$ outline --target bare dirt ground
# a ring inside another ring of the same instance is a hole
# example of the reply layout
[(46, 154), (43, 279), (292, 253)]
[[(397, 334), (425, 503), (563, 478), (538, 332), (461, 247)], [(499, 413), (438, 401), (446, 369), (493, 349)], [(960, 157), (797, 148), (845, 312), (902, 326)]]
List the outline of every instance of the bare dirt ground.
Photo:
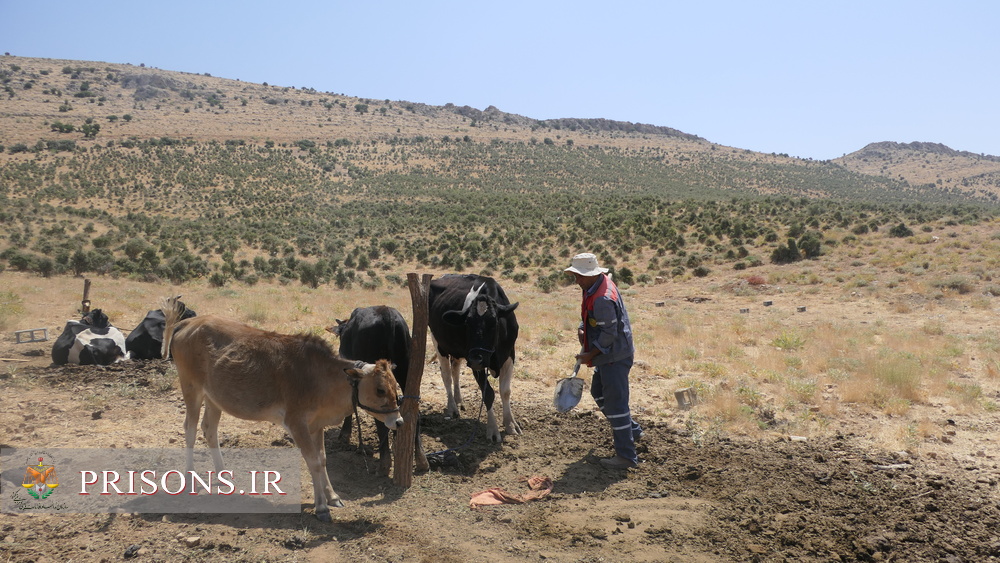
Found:
[[(643, 463), (635, 471), (615, 472), (602, 469), (596, 461), (612, 453), (608, 426), (587, 395), (576, 410), (562, 416), (552, 409), (552, 382), (538, 377), (517, 380), (514, 411), (524, 431), (499, 445), (486, 443), (478, 391), (467, 371), (462, 380), (468, 409), (460, 421), (443, 419), (444, 395), (436, 364), (427, 363), (422, 385), (423, 440), (428, 453), (457, 447), (457, 463), (414, 476), (413, 485), (404, 490), (374, 473), (376, 461), (337, 440), (337, 429), (328, 430), (329, 469), (334, 487), (347, 504), (328, 525), (314, 518), (308, 476), (303, 470), (303, 512), (296, 515), (224, 515), (142, 514), (0, 515), (0, 561), (230, 560), (235, 561), (621, 561), (986, 561), (1000, 559), (1000, 499), (995, 435), (1000, 422), (997, 412), (964, 411), (930, 400), (914, 406), (938, 428), (920, 446), (901, 451), (881, 446), (871, 437), (893, 417), (841, 404), (837, 424), (800, 441), (781, 428), (745, 436), (720, 431), (710, 435), (688, 424), (692, 411), (681, 411), (672, 399), (679, 382), (641, 365), (633, 370), (633, 411), (647, 433), (638, 446)], [(132, 362), (106, 367), (49, 365), (50, 343), (16, 344), (5, 334), (0, 341), (0, 357), (13, 360), (0, 368), (0, 447), (181, 447), (184, 408), (169, 361)], [(655, 286), (632, 295), (634, 324), (670, 308), (703, 307), (707, 319), (760, 300), (715, 294), (710, 302), (695, 305), (681, 298), (690, 288)], [(224, 447), (294, 447), (280, 427), (223, 417), (220, 429)], [(845, 305), (827, 296), (797, 296), (811, 311), (865, 322), (877, 316), (901, 325), (914, 320), (872, 300)], [(542, 475), (554, 480), (553, 494), (534, 502), (471, 509), (471, 495), (495, 486), (517, 495), (528, 490), (522, 478)], [(935, 312), (945, 324), (993, 323), (991, 311), (961, 322), (965, 309), (940, 307)], [(525, 372), (568, 371), (545, 366), (546, 357), (526, 350), (519, 362)], [(370, 451), (375, 437), (370, 417), (365, 417), (364, 437)], [(573, 304), (572, 287), (552, 300)], [(544, 336), (537, 327), (524, 349)], [(533, 304), (526, 300), (524, 316), (531, 314)]]
[[(301, 515), (181, 515), (177, 514), (0, 516), (0, 549), (10, 561), (109, 561), (122, 559), (132, 545), (136, 560), (517, 561), (854, 561), (980, 561), (1000, 557), (1000, 511), (995, 458), (921, 457), (878, 451), (851, 431), (807, 441), (722, 439), (697, 444), (685, 430), (666, 421), (643, 419), (647, 435), (639, 445), (644, 464), (628, 473), (604, 470), (595, 462), (612, 451), (606, 423), (586, 402), (567, 416), (553, 412), (547, 390), (522, 390), (516, 411), (525, 432), (498, 446), (483, 441), (483, 419), (443, 420), (441, 397), (425, 399), (423, 434), (428, 452), (458, 446), (458, 464), (415, 476), (412, 488), (401, 490), (388, 479), (369, 474), (363, 456), (328, 433), (329, 465), (334, 486), (349, 506), (335, 513), (332, 525), (315, 520), (307, 503)], [(139, 447), (180, 446), (183, 408), (178, 391), (162, 383), (172, 372), (168, 362), (150, 361), (110, 366), (27, 367), (3, 383), (3, 446), (51, 445)], [(471, 494), (497, 485), (515, 494), (527, 491), (520, 478), (540, 474), (554, 479), (553, 494), (533, 503), (469, 509)], [(226, 417), (222, 425), (223, 445), (246, 447), (290, 444), (283, 431), (270, 425), (245, 423)], [(374, 435), (370, 424), (365, 429), (369, 446)], [(960, 431), (969, 421), (955, 421)]]

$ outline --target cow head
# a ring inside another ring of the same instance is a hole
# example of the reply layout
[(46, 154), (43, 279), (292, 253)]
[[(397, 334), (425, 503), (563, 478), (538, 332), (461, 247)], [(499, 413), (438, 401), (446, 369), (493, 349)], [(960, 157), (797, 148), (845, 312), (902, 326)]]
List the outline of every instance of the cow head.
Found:
[(85, 314), (81, 319), (81, 323), (97, 328), (106, 328), (110, 326), (110, 322), (108, 316), (100, 309), (95, 309)]
[(335, 320), (337, 324), (333, 326), (328, 327), (324, 330), (333, 334), (338, 337), (341, 336), (344, 329), (344, 326), (348, 321), (337, 319)]
[(389, 362), (383, 359), (373, 364), (357, 361), (354, 366), (345, 370), (349, 377), (356, 406), (371, 413), (374, 417), (381, 421), (390, 429), (396, 429), (402, 426), (403, 422), (398, 406), (398, 387)]
[(482, 291), (485, 283), (473, 288), (466, 297), (462, 310), (453, 310), (445, 312), (442, 317), (445, 322), (452, 325), (466, 328), (470, 349), (465, 357), (470, 369), (479, 371), (489, 367), (490, 361), (497, 348), (499, 337), (498, 325), (500, 320), (509, 317), (517, 307), (518, 303), (503, 305)]
[(123, 355), (123, 351), (119, 347), (112, 339), (93, 339), (88, 345), (84, 346), (80, 352), (79, 361), (80, 365), (110, 365), (118, 361), (123, 358), (128, 359), (128, 355)]

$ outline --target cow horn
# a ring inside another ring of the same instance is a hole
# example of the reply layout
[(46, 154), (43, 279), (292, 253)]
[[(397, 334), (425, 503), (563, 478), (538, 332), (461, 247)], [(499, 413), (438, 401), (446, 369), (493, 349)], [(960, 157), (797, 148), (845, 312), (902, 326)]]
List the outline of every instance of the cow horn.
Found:
[(474, 301), (478, 298), (479, 294), (485, 285), (485, 281), (477, 288), (473, 286), (473, 289), (467, 294), (461, 313), (468, 311)]

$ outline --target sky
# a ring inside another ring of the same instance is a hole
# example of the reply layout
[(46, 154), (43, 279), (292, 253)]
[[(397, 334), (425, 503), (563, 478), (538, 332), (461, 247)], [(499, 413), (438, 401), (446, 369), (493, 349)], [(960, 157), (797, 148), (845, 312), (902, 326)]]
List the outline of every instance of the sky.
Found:
[(1000, 2), (993, 0), (835, 0), (700, 0), (616, 1), (508, 0), (494, 3), (473, 1), (208, 0), (143, 1), (139, 0), (0, 0), (0, 51), (18, 56), (132, 64), (374, 99), (498, 109), (536, 119), (598, 118), (671, 127), (729, 147), (822, 160), (833, 159), (880, 141), (941, 143), (957, 150), (1000, 156)]

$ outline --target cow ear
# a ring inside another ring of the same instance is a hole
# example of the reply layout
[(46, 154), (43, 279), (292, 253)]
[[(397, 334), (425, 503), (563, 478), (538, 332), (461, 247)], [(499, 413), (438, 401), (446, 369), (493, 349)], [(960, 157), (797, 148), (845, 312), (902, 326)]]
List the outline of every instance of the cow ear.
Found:
[(513, 313), (518, 306), (520, 302), (516, 302), (508, 305), (498, 305), (497, 310), (498, 316), (505, 316)]
[(461, 311), (452, 310), (445, 312), (442, 316), (442, 320), (451, 325), (456, 326), (464, 326), (464, 321), (463, 316)]
[(374, 364), (368, 364), (359, 360), (352, 367), (344, 369), (351, 379), (361, 379), (371, 374), (375, 368)]
[(339, 319), (335, 319), (337, 324), (332, 326), (326, 327), (325, 330), (337, 336), (341, 336), (341, 333), (343, 329), (343, 323), (347, 322)]

